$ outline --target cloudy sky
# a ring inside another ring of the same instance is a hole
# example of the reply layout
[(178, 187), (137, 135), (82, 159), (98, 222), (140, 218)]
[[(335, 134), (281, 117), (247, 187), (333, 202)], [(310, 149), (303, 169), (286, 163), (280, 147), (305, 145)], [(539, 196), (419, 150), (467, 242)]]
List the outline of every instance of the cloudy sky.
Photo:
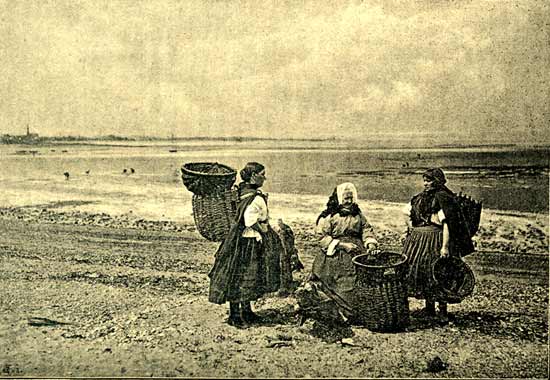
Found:
[(199, 136), (324, 137), (478, 143), (550, 143), (550, 64), (549, 31), (550, 9), (546, 0), (449, 1), (445, 0), (399, 1), (180, 1), (160, 0), (22, 1), (0, 0), (0, 133), (23, 133), (27, 124), (40, 135), (116, 135)]

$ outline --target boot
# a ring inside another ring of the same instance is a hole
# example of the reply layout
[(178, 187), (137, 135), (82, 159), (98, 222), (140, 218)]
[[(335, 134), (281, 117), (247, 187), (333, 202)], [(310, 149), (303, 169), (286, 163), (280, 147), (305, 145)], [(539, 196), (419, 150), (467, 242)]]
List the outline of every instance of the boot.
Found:
[(435, 307), (435, 302), (430, 300), (426, 300), (425, 303), (425, 308), (424, 310), (426, 315), (429, 316), (433, 316), (436, 314)]
[(450, 320), (449, 319), (447, 307), (447, 303), (445, 302), (439, 302), (439, 318), (438, 316), (439, 321), (441, 324), (445, 324), (449, 323)]
[(242, 320), (246, 323), (256, 323), (261, 322), (261, 317), (256, 314), (252, 311), (250, 302), (249, 301), (247, 302), (241, 302), (241, 314)]
[(228, 324), (235, 327), (240, 328), (245, 327), (245, 323), (241, 317), (239, 303), (237, 302), (230, 302), (230, 310), (229, 317), (227, 321)]

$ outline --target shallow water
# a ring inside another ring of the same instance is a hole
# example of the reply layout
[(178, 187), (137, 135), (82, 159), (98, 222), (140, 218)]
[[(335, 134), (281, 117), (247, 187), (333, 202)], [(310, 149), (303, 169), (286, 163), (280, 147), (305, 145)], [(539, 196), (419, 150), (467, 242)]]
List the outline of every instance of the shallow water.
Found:
[[(422, 188), (421, 174), (427, 167), (441, 166), (447, 174), (449, 187), (456, 192), (464, 192), (483, 202), (486, 208), (534, 212), (548, 212), (548, 149), (479, 148), (457, 149), (373, 149), (301, 142), (284, 142), (221, 143), (201, 142), (166, 144), (142, 142), (126, 145), (66, 145), (32, 146), (0, 145), (0, 176), (2, 204), (35, 204), (76, 199), (99, 201), (106, 197), (139, 207), (139, 203), (172, 203), (181, 193), (182, 199), (189, 200), (191, 194), (182, 186), (180, 167), (187, 162), (216, 161), (239, 169), (248, 161), (258, 161), (266, 165), (268, 180), (265, 185), (266, 192), (294, 194), (328, 195), (339, 182), (349, 181), (355, 183), (361, 199), (406, 202)], [(134, 168), (135, 174), (124, 174), (122, 170)], [(70, 172), (69, 180), (65, 180), (63, 172)]]

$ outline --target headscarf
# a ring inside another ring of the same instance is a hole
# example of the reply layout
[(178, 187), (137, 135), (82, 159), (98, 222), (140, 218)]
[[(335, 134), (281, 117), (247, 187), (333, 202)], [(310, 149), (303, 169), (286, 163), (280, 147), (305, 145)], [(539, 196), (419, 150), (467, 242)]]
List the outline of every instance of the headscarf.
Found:
[[(355, 216), (361, 213), (361, 211), (357, 203), (358, 196), (357, 195), (357, 191), (354, 185), (348, 182), (349, 183), (343, 183), (337, 186), (333, 191), (327, 202), (325, 210), (321, 212), (316, 221), (316, 225), (319, 223), (320, 219), (337, 214), (344, 216), (350, 215)], [(352, 192), (353, 196), (353, 202), (351, 206), (346, 208), (342, 207), (341, 201), (345, 192)]]
[(337, 186), (337, 188), (336, 186), (338, 203), (342, 205), (343, 199), (343, 197), (346, 192), (351, 192), (353, 196), (353, 203), (355, 203), (356, 204), (358, 199), (356, 187), (352, 184), (353, 183), (348, 182), (347, 183), (343, 183)]
[(444, 185), (446, 183), (446, 179), (444, 174), (441, 168), (429, 168), (431, 169), (427, 169), (423, 174), (423, 178), (424, 177), (434, 182), (440, 186)]
[(433, 186), (416, 195), (412, 200), (413, 209), (413, 213), (415, 213), (417, 218), (427, 221), (429, 220), (431, 214), (437, 211), (432, 209), (434, 199), (437, 193), (443, 191), (443, 192), (451, 195), (453, 193), (445, 186), (446, 178), (441, 168), (430, 168), (424, 172), (422, 176), (432, 181), (433, 182)]

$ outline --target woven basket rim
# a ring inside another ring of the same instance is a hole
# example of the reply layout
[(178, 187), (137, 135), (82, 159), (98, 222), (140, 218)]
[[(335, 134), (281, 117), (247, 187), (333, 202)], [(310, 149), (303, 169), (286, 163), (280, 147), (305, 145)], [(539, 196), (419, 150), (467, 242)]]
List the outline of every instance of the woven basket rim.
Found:
[[(462, 267), (465, 272), (465, 275), (470, 277), (473, 281), (471, 282), (475, 284), (475, 276), (472, 270), (469, 265), (462, 260), (462, 259), (454, 257), (449, 257), (445, 258), (443, 257), (439, 257), (432, 265), (432, 278), (435, 282), (443, 291), (449, 293), (450, 295), (450, 290), (442, 286), (440, 282), (436, 277), (435, 272), (435, 268), (438, 263), (443, 259), (451, 260), (461, 264)], [(459, 293), (465, 293), (460, 291), (459, 291)]]
[(365, 256), (370, 256), (370, 254), (368, 253), (361, 254), (357, 255), (352, 258), (352, 262), (356, 265), (361, 267), (373, 269), (383, 269), (394, 268), (399, 266), (403, 264), (407, 261), (407, 257), (405, 255), (398, 253), (394, 252), (389, 252), (383, 252), (385, 253), (391, 253), (397, 256), (401, 256), (401, 260), (396, 263), (385, 265), (369, 265), (361, 263), (357, 261), (357, 258)]
[[(237, 174), (236, 170), (224, 164), (216, 162), (190, 162), (183, 165), (181, 170), (185, 173), (196, 175), (211, 177), (227, 177), (232, 176)], [(199, 165), (197, 164), (208, 165), (216, 165), (224, 168), (230, 171), (227, 173), (206, 173), (194, 170), (188, 168), (189, 165)]]

